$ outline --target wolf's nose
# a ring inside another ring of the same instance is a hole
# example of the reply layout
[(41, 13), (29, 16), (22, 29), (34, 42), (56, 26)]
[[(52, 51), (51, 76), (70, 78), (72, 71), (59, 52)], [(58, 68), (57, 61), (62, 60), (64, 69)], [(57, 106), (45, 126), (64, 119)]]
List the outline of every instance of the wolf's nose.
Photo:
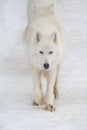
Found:
[(49, 64), (47, 63), (46, 63), (43, 65), (45, 69), (48, 69), (49, 68)]

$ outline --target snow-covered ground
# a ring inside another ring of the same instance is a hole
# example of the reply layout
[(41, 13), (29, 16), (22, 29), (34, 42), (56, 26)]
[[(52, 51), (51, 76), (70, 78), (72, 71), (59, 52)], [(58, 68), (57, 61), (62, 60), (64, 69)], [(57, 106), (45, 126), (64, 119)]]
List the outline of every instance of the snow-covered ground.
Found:
[(60, 79), (59, 88), (60, 96), (59, 100), (55, 100), (56, 111), (53, 113), (45, 111), (39, 106), (32, 106), (32, 82), (31, 78), (29, 74), (29, 68), (27, 63), (26, 46), (23, 44), (21, 36), (24, 29), (27, 23), (26, 12), (26, 8), (27, 0), (0, 0), (0, 130), (87, 130), (87, 0), (59, 0), (63, 9), (64, 13), (64, 18), (63, 22), (66, 33), (67, 39), (67, 51), (65, 59), (60, 72)]

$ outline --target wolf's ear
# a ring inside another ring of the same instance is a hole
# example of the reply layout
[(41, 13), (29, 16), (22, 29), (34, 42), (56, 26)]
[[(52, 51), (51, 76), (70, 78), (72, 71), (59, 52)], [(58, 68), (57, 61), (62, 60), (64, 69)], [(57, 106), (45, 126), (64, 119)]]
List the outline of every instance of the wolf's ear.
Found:
[(52, 40), (53, 38), (54, 43), (57, 43), (57, 32), (55, 30), (51, 35)]
[(41, 38), (42, 38), (42, 34), (40, 32), (36, 32), (36, 41), (37, 43), (40, 42)]

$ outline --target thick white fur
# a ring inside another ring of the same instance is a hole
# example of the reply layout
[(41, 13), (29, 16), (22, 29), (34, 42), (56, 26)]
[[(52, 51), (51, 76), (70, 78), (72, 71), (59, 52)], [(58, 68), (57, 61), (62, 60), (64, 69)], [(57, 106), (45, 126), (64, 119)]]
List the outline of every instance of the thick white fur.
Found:
[[(31, 65), (33, 77), (33, 98), (34, 104), (36, 104), (40, 105), (44, 103), (44, 98), (45, 100), (45, 107), (44, 107), (46, 110), (53, 111), (55, 110), (54, 105), (54, 95), (56, 99), (58, 96), (58, 75), (59, 69), (63, 59), (64, 53), (64, 36), (62, 28), (60, 22), (60, 14), (59, 16), (60, 11), (59, 6), (56, 0), (29, 0), (28, 7), (27, 12), (28, 10), (28, 24), (24, 32), (24, 37), (25, 41), (27, 44), (29, 60), (30, 65)], [(47, 89), (45, 99), (42, 92), (41, 78), (43, 74), (46, 77), (47, 81)], [(49, 67), (47, 70), (42, 66), (46, 63), (49, 63)], [(41, 51), (45, 54), (40, 54), (40, 52)], [(54, 52), (51, 54), (49, 54), (50, 51)]]
[(41, 16), (46, 17), (53, 16), (57, 18), (59, 22), (60, 20), (62, 17), (61, 18), (62, 14), (61, 11), (62, 13), (62, 11), (57, 1), (58, 0), (28, 0), (27, 14), (28, 18), (28, 22), (31, 23), (36, 20), (40, 17), (43, 17)]

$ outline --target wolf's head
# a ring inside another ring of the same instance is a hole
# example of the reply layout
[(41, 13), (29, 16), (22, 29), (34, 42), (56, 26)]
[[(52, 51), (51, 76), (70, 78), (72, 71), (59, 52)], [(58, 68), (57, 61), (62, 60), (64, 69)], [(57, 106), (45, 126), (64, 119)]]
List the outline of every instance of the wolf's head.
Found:
[(33, 52), (34, 56), (33, 59), (34, 57), (35, 61), (36, 66), (37, 66), (42, 69), (44, 70), (48, 70), (54, 67), (56, 63), (55, 64), (58, 53), (57, 48), (57, 32), (53, 32), (53, 33), (47, 36), (43, 36), (40, 32), (36, 32), (36, 36), (35, 41), (36, 39), (35, 43), (35, 47)]

